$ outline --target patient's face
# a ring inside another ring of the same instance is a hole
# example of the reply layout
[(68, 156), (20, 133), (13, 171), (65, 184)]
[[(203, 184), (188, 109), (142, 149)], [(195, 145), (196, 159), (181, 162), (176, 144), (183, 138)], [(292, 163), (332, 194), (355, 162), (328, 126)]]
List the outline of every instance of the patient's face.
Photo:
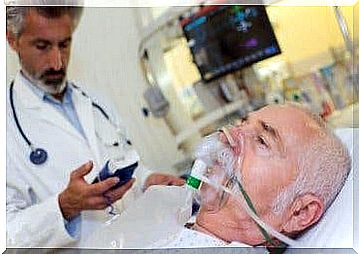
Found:
[[(297, 169), (298, 155), (303, 151), (303, 147), (310, 139), (314, 135), (313, 130), (314, 122), (304, 113), (298, 109), (286, 106), (268, 106), (258, 111), (251, 113), (245, 121), (230, 130), (231, 135), (237, 143), (241, 143), (239, 139), (244, 139), (244, 145), (238, 148), (236, 152), (241, 155), (243, 159), (242, 165), (236, 165), (236, 172), (239, 179), (254, 205), (257, 212), (262, 219), (280, 231), (285, 219), (283, 215), (277, 215), (272, 212), (272, 208), (273, 202), (278, 195), (294, 182), (297, 176)], [(238, 234), (230, 234), (233, 236), (228, 236), (228, 240), (239, 240), (229, 238), (240, 235), (242, 231), (252, 226), (253, 222), (249, 217), (241, 206), (232, 197), (228, 197), (222, 209), (215, 213), (207, 213), (203, 209), (199, 214), (197, 222), (200, 225), (210, 225), (212, 221), (218, 220), (219, 217), (228, 219), (223, 221), (222, 226), (228, 229), (232, 229)], [(239, 226), (228, 221), (240, 221)], [(262, 238), (258, 230), (258, 237)]]

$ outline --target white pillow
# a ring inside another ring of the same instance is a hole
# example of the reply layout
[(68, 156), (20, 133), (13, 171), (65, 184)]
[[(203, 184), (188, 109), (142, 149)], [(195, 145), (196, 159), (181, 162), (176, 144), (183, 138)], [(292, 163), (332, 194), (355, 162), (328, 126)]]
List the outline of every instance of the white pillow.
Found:
[[(353, 248), (353, 171), (357, 171), (358, 169), (357, 163), (353, 163), (353, 159), (359, 157), (359, 144), (354, 137), (358, 137), (359, 129), (345, 128), (335, 130), (336, 135), (345, 143), (350, 153), (352, 160), (352, 168), (347, 180), (341, 191), (336, 198), (332, 205), (330, 206), (317, 225), (316, 225), (297, 240), (298, 247), (313, 248)], [(353, 169), (355, 165), (357, 168)]]

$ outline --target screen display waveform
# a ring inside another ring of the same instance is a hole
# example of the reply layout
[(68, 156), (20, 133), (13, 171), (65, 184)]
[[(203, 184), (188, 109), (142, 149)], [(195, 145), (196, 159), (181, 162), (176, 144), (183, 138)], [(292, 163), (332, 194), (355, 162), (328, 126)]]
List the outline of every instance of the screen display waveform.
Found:
[(181, 20), (182, 27), (195, 62), (204, 81), (209, 81), (224, 75), (228, 73), (245, 67), (262, 60), (281, 53), (281, 51), (269, 20), (264, 6), (206, 6), (199, 12), (188, 18)]

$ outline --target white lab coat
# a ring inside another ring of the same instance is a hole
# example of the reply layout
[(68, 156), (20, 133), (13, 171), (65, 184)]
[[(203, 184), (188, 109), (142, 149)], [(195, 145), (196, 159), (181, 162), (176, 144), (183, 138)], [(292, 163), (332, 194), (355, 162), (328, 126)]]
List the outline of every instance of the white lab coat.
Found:
[[(118, 138), (115, 129), (98, 110), (93, 107), (89, 98), (82, 95), (79, 90), (73, 88), (73, 102), (87, 139), (87, 140), (76, 130), (64, 116), (50, 105), (44, 102), (25, 84), (26, 80), (19, 74), (14, 81), (14, 102), (17, 115), (21, 126), (26, 135), (36, 147), (44, 148), (48, 153), (48, 159), (44, 165), (34, 165), (29, 161), (30, 148), (21, 136), (19, 131), (15, 124), (9, 101), (9, 95), (7, 99), (7, 189), (6, 198), (7, 220), (7, 247), (65, 247), (80, 246), (89, 234), (110, 217), (106, 211), (90, 211), (82, 212), (81, 235), (80, 239), (75, 239), (68, 234), (64, 226), (64, 221), (58, 203), (58, 194), (64, 190), (68, 184), (70, 173), (81, 165), (90, 160), (94, 161), (94, 168), (85, 178), (89, 183), (93, 180), (108, 158), (109, 147), (104, 144)], [(126, 206), (140, 191), (140, 186), (151, 172), (145, 169), (141, 164), (135, 171), (136, 183), (125, 196), (125, 197), (116, 203), (117, 212), (123, 210)], [(122, 155), (125, 160), (136, 152), (133, 150)]]

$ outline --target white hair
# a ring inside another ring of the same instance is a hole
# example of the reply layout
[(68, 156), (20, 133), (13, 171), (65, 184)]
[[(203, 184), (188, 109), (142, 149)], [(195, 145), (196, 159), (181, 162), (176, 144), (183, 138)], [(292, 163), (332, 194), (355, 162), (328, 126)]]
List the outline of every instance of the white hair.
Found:
[(312, 119), (317, 124), (317, 128), (315, 137), (302, 147), (301, 153), (299, 154), (297, 164), (298, 174), (295, 182), (280, 194), (275, 200), (273, 204), (273, 210), (276, 214), (280, 214), (294, 202), (297, 197), (310, 193), (320, 198), (323, 202), (325, 211), (328, 208), (342, 188), (349, 173), (351, 165), (349, 153), (345, 146), (341, 141), (330, 129), (326, 127), (324, 122), (320, 118), (301, 106), (290, 104), (289, 106), (294, 107), (299, 109)]
[(14, 36), (18, 38), (21, 34), (24, 29), (25, 25), (26, 16), (30, 10), (34, 10), (41, 15), (47, 18), (56, 18), (61, 16), (67, 13), (72, 18), (74, 29), (76, 28), (78, 24), (82, 14), (83, 9), (81, 6), (83, 3), (83, 1), (69, 0), (18, 0), (10, 2), (6, 9), (6, 13), (7, 31), (11, 32)]

